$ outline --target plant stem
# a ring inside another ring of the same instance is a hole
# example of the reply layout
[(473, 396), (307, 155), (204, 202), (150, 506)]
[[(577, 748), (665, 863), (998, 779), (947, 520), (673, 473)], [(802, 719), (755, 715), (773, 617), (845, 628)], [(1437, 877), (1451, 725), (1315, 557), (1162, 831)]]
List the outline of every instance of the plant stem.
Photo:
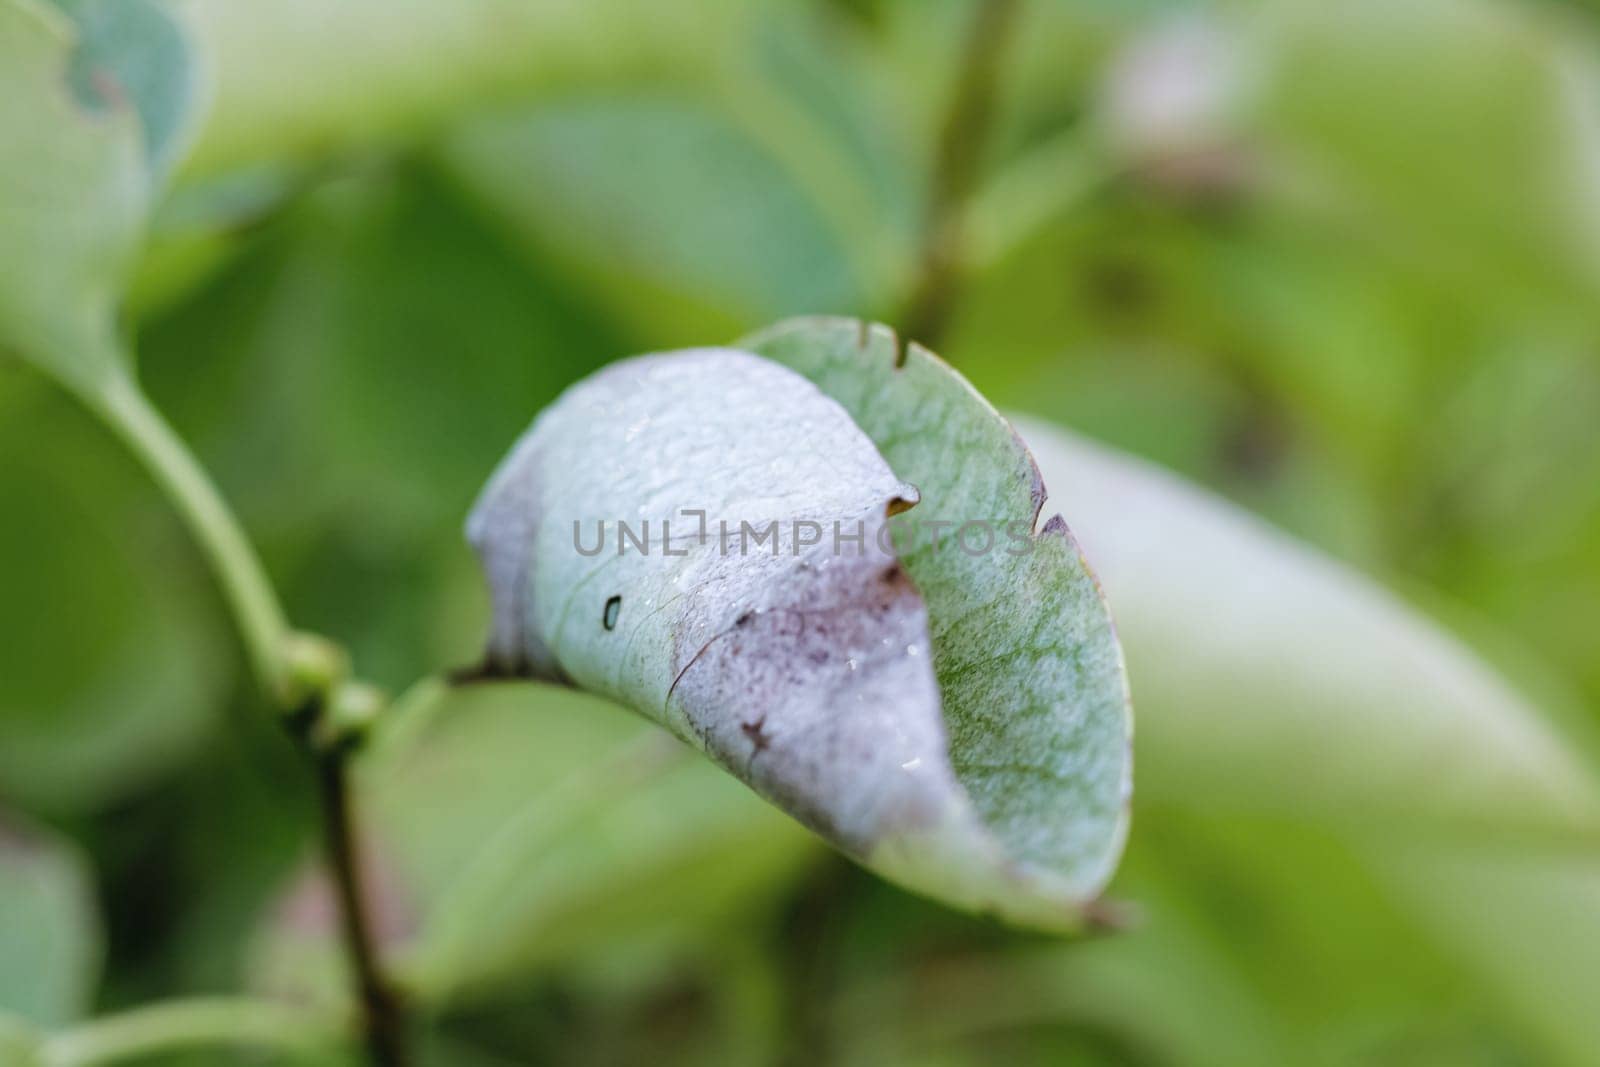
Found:
[(88, 1067), (143, 1059), (163, 1053), (217, 1046), (249, 1046), (315, 1053), (337, 1042), (337, 1035), (320, 1018), (271, 1002), (241, 998), (198, 998), (154, 1005), (82, 1024), (45, 1041), (43, 1063), (49, 1067)]
[(357, 985), (368, 1052), (373, 1067), (402, 1067), (406, 1062), (402, 1003), (384, 975), (378, 955), (373, 916), (369, 906), (371, 898), (364, 884), (357, 836), (354, 831), (348, 775), (348, 761), (342, 747), (317, 757), (317, 771), (323, 821), (324, 845), (335, 887), (346, 953)]
[(197, 460), (130, 377), (120, 373), (111, 377), (103, 388), (88, 394), (88, 399), (144, 463), (178, 509), (207, 558), (237, 623), (252, 669), (274, 703), (281, 703), (285, 680), (283, 654), (289, 630), (285, 616), (265, 570), (232, 513)]
[(900, 322), (902, 337), (936, 348), (943, 336), (960, 283), (965, 237), (962, 214), (974, 188), (994, 108), (996, 85), (1003, 55), (1020, 8), (1020, 0), (979, 0), (965, 41), (958, 79), (941, 129), (933, 165), (924, 222), (922, 247), (912, 289)]
[[(330, 674), (319, 679), (319, 691), (300, 695), (291, 684), (291, 629), (265, 570), (233, 514), (195, 457), (128, 374), (118, 372), (84, 394), (146, 465), (178, 509), (211, 565), (237, 623), (252, 667), (272, 703), (296, 732), (317, 774), (327, 862), (335, 884), (345, 945), (357, 987), (368, 1050), (374, 1067), (404, 1067), (404, 1021), (400, 1002), (384, 978), (377, 956), (367, 894), (363, 891), (352, 818), (348, 773), (350, 743), (318, 744), (315, 719), (327, 712), (332, 687), (344, 681)], [(134, 1021), (152, 1028), (167, 1021), (164, 1015)], [(213, 1016), (180, 1017), (189, 1026)]]

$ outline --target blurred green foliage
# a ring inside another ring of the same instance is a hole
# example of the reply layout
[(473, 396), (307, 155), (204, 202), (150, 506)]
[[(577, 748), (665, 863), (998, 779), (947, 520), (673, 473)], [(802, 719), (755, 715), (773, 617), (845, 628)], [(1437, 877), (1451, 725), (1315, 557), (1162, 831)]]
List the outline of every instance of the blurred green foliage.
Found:
[[(893, 316), (913, 274), (928, 162), (971, 4), (949, 0), (534, 4), (291, 0), (277, 5), (179, 5), (212, 81), (195, 151), (156, 213), (126, 318), (143, 382), (239, 510), (297, 624), (346, 641), (363, 674), (396, 689), (475, 658), (488, 606), (459, 528), (482, 479), (535, 412), (578, 376), (629, 352), (727, 340), (791, 312)], [(1031, 0), (1008, 56), (969, 229), (971, 263), (943, 352), (997, 404), (1049, 417), (1182, 472), (1412, 596), (1540, 698), (1590, 765), (1600, 678), (1600, 30), (1587, 7), (1504, 0), (1205, 3)], [(443, 998), (425, 1037), (435, 1062), (472, 1067), (534, 1062), (1594, 1064), (1600, 852), (1595, 842), (1488, 840), (1470, 857), (1343, 835), (1264, 791), (1247, 810), (1181, 800), (1207, 774), (1173, 770), (1137, 808), (1132, 849), (1112, 896), (1133, 906), (1130, 931), (1066, 944), (1011, 934), (907, 897), (827, 854), (706, 765), (681, 761), (623, 712), (561, 692), (497, 688), (446, 697), (424, 684), (362, 773), (385, 930), (408, 981)], [(51, 828), (0, 829), (0, 922), (62, 941), (0, 958), (3, 1007), (42, 1025), (76, 1016), (103, 921), (106, 962), (98, 1009), (245, 987), (310, 995), (337, 988), (307, 780), (283, 740), (258, 721), (226, 611), (169, 508), (105, 431), (34, 368), (0, 363), (0, 799)], [(1214, 701), (1269, 716), (1246, 677)], [(66, 916), (86, 877), (92, 861), (99, 906)], [(1279, 789), (1318, 753), (1283, 752)]]

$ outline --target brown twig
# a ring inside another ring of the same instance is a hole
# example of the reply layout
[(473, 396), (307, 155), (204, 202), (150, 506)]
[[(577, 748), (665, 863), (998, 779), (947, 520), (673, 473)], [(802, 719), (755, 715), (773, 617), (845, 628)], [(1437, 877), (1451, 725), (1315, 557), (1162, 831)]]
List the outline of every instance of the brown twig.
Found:
[(1005, 48), (1017, 19), (1021, 0), (979, 0), (964, 45), (960, 71), (942, 127), (933, 164), (927, 204), (925, 209), (922, 245), (915, 279), (900, 322), (902, 336), (933, 348), (941, 341), (960, 282), (965, 239), (961, 213), (974, 190), (994, 108), (997, 80)]
[(400, 999), (385, 977), (379, 961), (370, 894), (366, 891), (353, 820), (348, 774), (348, 750), (339, 748), (315, 754), (323, 820), (324, 846), (337, 896), (342, 934), (359, 995), (365, 1041), (372, 1067), (405, 1067), (404, 1016)]

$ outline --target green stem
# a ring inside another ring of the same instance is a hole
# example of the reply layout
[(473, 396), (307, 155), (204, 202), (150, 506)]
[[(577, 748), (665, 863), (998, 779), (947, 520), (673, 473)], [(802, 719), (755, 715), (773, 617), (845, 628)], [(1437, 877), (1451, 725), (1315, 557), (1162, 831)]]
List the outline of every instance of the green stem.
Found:
[(130, 377), (119, 372), (87, 397), (141, 460), (173, 501), (208, 560), (235, 617), (254, 672), (275, 703), (282, 701), (285, 690), (284, 652), (289, 631), (285, 616), (262, 564), (230, 510), (195, 457)]
[[(387, 981), (376, 953), (370, 907), (357, 864), (347, 761), (353, 746), (350, 737), (319, 738), (319, 729), (340, 726), (336, 698), (361, 688), (345, 679), (344, 653), (329, 642), (306, 634), (293, 641), (287, 619), (263, 566), (226, 502), (192, 453), (126, 371), (119, 351), (109, 353), (113, 371), (87, 385), (77, 382), (78, 391), (139, 456), (180, 513), (209, 562), (238, 625), (251, 665), (274, 707), (282, 713), (318, 772), (327, 859), (334, 878), (347, 950), (355, 976), (371, 1060), (375, 1067), (398, 1067), (405, 1062), (403, 1007)], [(241, 1015), (241, 1002), (211, 1001), (154, 1009), (74, 1032), (61, 1055), (65, 1064), (102, 1062), (111, 1057), (104, 1048), (137, 1050), (149, 1043), (221, 1034), (275, 1038), (283, 1016), (254, 1032), (249, 1028), (261, 1013)]]
[(992, 118), (1002, 59), (1019, 14), (1020, 0), (978, 0), (963, 48), (958, 77), (942, 125), (931, 174), (919, 262), (910, 295), (898, 324), (903, 337), (935, 349), (943, 337), (961, 282), (966, 237), (962, 215), (975, 188)]
[(204, 1047), (247, 1046), (306, 1054), (324, 1052), (341, 1039), (322, 1019), (270, 1002), (240, 998), (201, 998), (153, 1005), (86, 1023), (47, 1039), (42, 1062), (48, 1067), (87, 1067), (143, 1059), (159, 1054)]

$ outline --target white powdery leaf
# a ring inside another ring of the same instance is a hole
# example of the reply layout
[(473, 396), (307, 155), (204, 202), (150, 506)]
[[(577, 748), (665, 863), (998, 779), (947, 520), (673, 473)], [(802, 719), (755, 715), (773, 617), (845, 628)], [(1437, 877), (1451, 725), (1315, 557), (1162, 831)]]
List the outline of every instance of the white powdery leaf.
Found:
[[(993, 791), (994, 777), (960, 773), (962, 751), (981, 751), (985, 766), (1028, 765), (1034, 753), (1002, 749), (1007, 742), (1040, 735), (975, 731), (969, 718), (952, 718), (936, 673), (941, 625), (930, 625), (919, 577), (898, 555), (886, 529), (890, 517), (917, 502), (920, 492), (897, 476), (849, 411), (797, 373), (745, 351), (701, 349), (642, 357), (614, 365), (572, 388), (538, 419), (495, 474), (468, 522), (468, 535), (482, 558), (496, 603), (488, 666), (501, 673), (561, 679), (624, 703), (671, 730), (842, 850), (893, 880), (957, 906), (1051, 928), (1072, 928), (1109, 871), (1100, 842), (1094, 872), (1052, 869), (1024, 846), (1040, 832), (1019, 833), (1025, 813), (972, 792), (973, 784)], [(1033, 814), (1040, 823), (1071, 822), (1074, 812), (1043, 802)]]

